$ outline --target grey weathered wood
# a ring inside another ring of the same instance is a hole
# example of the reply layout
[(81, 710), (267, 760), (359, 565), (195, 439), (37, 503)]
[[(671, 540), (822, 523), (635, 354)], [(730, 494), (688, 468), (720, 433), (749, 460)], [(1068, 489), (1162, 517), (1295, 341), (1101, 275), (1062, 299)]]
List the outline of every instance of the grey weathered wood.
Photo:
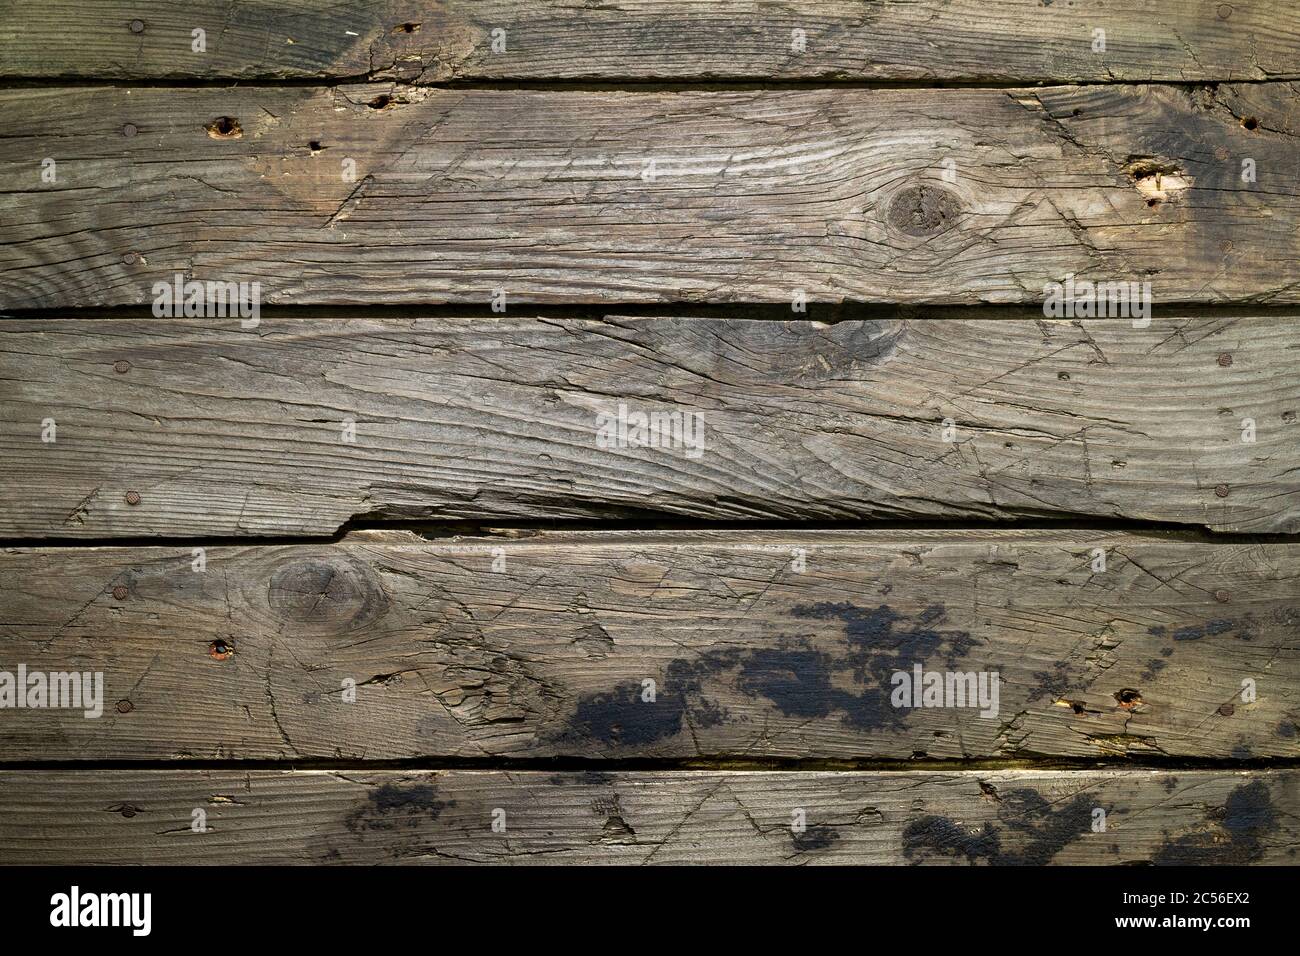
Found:
[[(657, 864), (680, 863), (747, 864), (1198, 865), (1293, 864), (1300, 839), (1300, 793), (1296, 772), (968, 771), (947, 773), (685, 772), (550, 773), (487, 771), (397, 772), (172, 771), (0, 771), (0, 861), (12, 864), (358, 864)], [(193, 832), (194, 810), (204, 810), (206, 832)], [(504, 811), (505, 833), (492, 832), (493, 812)], [(1094, 810), (1105, 811), (1105, 832), (1094, 832)], [(803, 831), (793, 828), (797, 810), (804, 814)]]
[[(1218, 87), (1098, 86), (1038, 89), (646, 91), (435, 90), (378, 83), (327, 88), (21, 88), (1, 92), (0, 187), (0, 309), (149, 303), (154, 283), (181, 271), (201, 280), (259, 281), (264, 303), (486, 302), (501, 288), (510, 302), (789, 302), (800, 293), (815, 301), (998, 302), (1042, 300), (1045, 285), (1075, 274), (1098, 280), (1150, 281), (1156, 302), (1300, 301), (1296, 131), (1300, 93), (1287, 82)], [(42, 160), (56, 161), (57, 183), (42, 182)], [(1245, 159), (1254, 160), (1257, 182), (1241, 180)]]
[[(205, 571), (195, 572), (190, 548), (15, 549), (0, 555), (0, 669), (103, 671), (107, 692), (102, 718), (67, 710), (6, 710), (0, 724), (2, 760), (524, 758), (528, 757), (762, 759), (1113, 757), (1294, 758), (1300, 755), (1300, 649), (1297, 644), (1300, 544), (1203, 544), (1110, 532), (569, 533), (424, 542), (409, 532), (357, 533), (339, 544), (208, 548)], [(1000, 674), (999, 712), (987, 719), (971, 708), (894, 709), (889, 699), (894, 673), (920, 663), (928, 670)], [(1093, 571), (1094, 548), (1106, 553), (1106, 571)], [(646, 679), (656, 682), (653, 703), (642, 698)], [(348, 679), (356, 685), (356, 702), (344, 700)]]
[[(281, 0), (97, 0), (92, 5), (65, 0), (12, 0), (0, 8), (0, 77), (222, 78), (257, 79), (284, 78), (392, 77), (418, 81), (603, 79), (1038, 80), (1221, 80), (1285, 78), (1300, 75), (1300, 14), (1289, 4), (1250, 0), (1173, 3), (1131, 0), (1042, 3), (1032, 0), (927, 0), (905, 3), (832, 0), (706, 3), (690, 0), (597, 4), (561, 0), (371, 0), (365, 3), (285, 2)], [(192, 30), (206, 29), (206, 52), (193, 53)], [(492, 30), (504, 30), (504, 50), (492, 52)], [(1105, 52), (1094, 52), (1094, 32), (1105, 29)], [(805, 50), (796, 53), (796, 29), (804, 32)]]
[[(1299, 323), (1267, 318), (1157, 318), (1144, 330), (1122, 320), (1044, 322), (1027, 319), (948, 322), (906, 318), (820, 323), (643, 317), (595, 319), (502, 317), (489, 318), (264, 318), (257, 330), (240, 330), (237, 319), (141, 320), (23, 319), (0, 322), (1, 538), (332, 533), (350, 518), (525, 519), (651, 514), (706, 519), (763, 519), (1114, 517), (1178, 522), (1226, 531), (1300, 531)], [(694, 458), (687, 447), (599, 447), (600, 414), (617, 415), (621, 404), (633, 411), (700, 415), (704, 451)], [(1256, 442), (1242, 441), (1245, 419), (1254, 419)], [(57, 441), (41, 440), (47, 419), (57, 424)], [(355, 442), (343, 440), (348, 420), (355, 421)]]

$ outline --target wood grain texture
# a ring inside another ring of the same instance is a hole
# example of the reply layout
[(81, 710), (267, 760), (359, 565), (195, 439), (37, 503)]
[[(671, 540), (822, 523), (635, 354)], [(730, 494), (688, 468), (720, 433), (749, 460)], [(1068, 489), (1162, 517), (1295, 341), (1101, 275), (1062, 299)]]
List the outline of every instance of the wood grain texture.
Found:
[[(1298, 91), (1289, 82), (1210, 87), (1098, 86), (1035, 89), (648, 91), (438, 90), (378, 83), (321, 88), (23, 88), (0, 92), (5, 131), (0, 141), (0, 309), (151, 303), (153, 284), (181, 272), (201, 280), (258, 281), (263, 303), (485, 303), (501, 288), (510, 302), (791, 302), (799, 290), (813, 302), (1035, 302), (1070, 273), (1100, 281), (1150, 281), (1155, 302), (1297, 302)], [(43, 159), (56, 161), (57, 182), (41, 181)], [(1257, 182), (1241, 180), (1245, 159), (1255, 162)]]
[[(1185, 523), (1225, 531), (1300, 531), (1299, 324), (1262, 318), (1163, 318), (1140, 330), (1123, 320), (1086, 321), (871, 319), (833, 324), (655, 317), (590, 319), (502, 317), (492, 318), (269, 318), (247, 332), (234, 320), (14, 319), (0, 325), (0, 480), (9, 491), (0, 503), (0, 538), (212, 535), (331, 534), (349, 519), (532, 519), (645, 515), (725, 520), (1112, 517)], [(634, 413), (694, 415), (699, 453), (670, 437), (635, 448), (607, 428), (622, 406)], [(41, 440), (48, 419), (57, 423), (56, 442)], [(1255, 442), (1242, 441), (1245, 419), (1255, 421)], [(345, 441), (345, 422), (355, 421), (355, 441)]]
[[(90, 5), (64, 0), (11, 0), (0, 7), (0, 77), (235, 78), (239, 79), (377, 77), (432, 83), (481, 80), (666, 79), (723, 79), (1040, 81), (1045, 80), (1226, 80), (1282, 78), (1300, 76), (1300, 14), (1290, 5), (1258, 1), (1161, 3), (1154, 0), (1079, 0), (1054, 4), (1013, 0), (923, 0), (919, 2), (850, 2), (846, 0), (706, 3), (670, 0), (594, 4), (569, 0), (374, 0), (364, 3), (326, 3), (321, 0), (98, 0)], [(192, 52), (192, 30), (206, 30), (206, 52)], [(1093, 52), (1095, 29), (1106, 30), (1105, 52)], [(493, 30), (504, 30), (504, 49), (492, 50)], [(804, 49), (798, 50), (795, 30), (804, 31)]]
[[(935, 773), (682, 772), (556, 773), (482, 771), (408, 772), (205, 772), (179, 771), (0, 772), (0, 860), (14, 864), (466, 864), (658, 864), (1119, 865), (1293, 865), (1300, 840), (1300, 789), (1295, 772), (1008, 771)], [(190, 829), (197, 808), (206, 814), (206, 833)], [(493, 811), (504, 811), (505, 833), (492, 832)], [(1105, 832), (1093, 832), (1094, 810), (1105, 811)], [(806, 818), (801, 832), (792, 827), (797, 810)]]
[[(205, 571), (195, 572), (190, 548), (13, 549), (0, 556), (0, 668), (104, 673), (104, 716), (89, 720), (78, 710), (6, 710), (0, 733), (3, 760), (524, 758), (817, 759), (1192, 757), (1230, 759), (1300, 756), (1299, 544), (1215, 545), (1106, 532), (943, 532), (560, 534), (424, 542), (408, 532), (357, 533), (338, 545), (208, 548)], [(984, 717), (976, 707), (895, 708), (893, 675), (919, 664), (927, 671), (1000, 674), (997, 712)], [(1106, 571), (1093, 570), (1094, 548), (1106, 553)], [(644, 699), (645, 680), (655, 681), (654, 701)]]

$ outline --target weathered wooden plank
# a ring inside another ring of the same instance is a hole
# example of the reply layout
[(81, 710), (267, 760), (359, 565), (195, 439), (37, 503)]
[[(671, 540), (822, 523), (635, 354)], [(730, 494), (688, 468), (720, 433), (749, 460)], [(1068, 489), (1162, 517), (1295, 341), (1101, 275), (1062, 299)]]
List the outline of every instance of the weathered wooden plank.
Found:
[[(198, 572), (190, 548), (11, 550), (0, 556), (0, 670), (103, 672), (103, 717), (87, 719), (81, 709), (6, 709), (0, 729), (3, 760), (521, 758), (525, 757), (775, 759), (1098, 757), (1294, 758), (1300, 754), (1299, 544), (1203, 544), (1109, 532), (944, 532), (569, 534), (424, 542), (408, 532), (360, 533), (328, 546), (210, 547)], [(926, 671), (998, 675), (995, 706), (895, 707), (895, 674)]]
[(1293, 864), (1300, 841), (1300, 792), (1296, 772), (970, 771), (948, 773), (694, 772), (549, 773), (488, 771), (395, 772), (0, 771), (0, 860), (12, 864), (464, 864), (668, 864), (1113, 865), (1117, 864), (1198, 865)]
[(265, 303), (487, 302), (501, 289), (509, 302), (848, 301), (1039, 302), (1047, 284), (1074, 274), (1096, 280), (1150, 281), (1155, 302), (1296, 301), (1299, 92), (1288, 83), (1209, 87), (1099, 86), (1018, 90), (752, 90), (727, 92), (448, 90), (369, 84), (328, 88), (43, 88), (0, 92), (6, 134), (0, 141), (0, 309), (151, 303), (155, 283), (181, 272), (202, 280), (257, 281)]
[[(694, 0), (644, 0), (635, 3), (595, 4), (564, 0), (385, 0), (345, 3), (268, 0), (100, 0), (89, 6), (69, 0), (12, 0), (0, 9), (0, 77), (231, 78), (235, 79), (377, 77), (436, 83), (467, 80), (637, 79), (1000, 80), (1205, 80), (1270, 79), (1300, 76), (1300, 14), (1289, 5), (1247, 0), (1169, 4), (1148, 0), (1087, 0), (1057, 4), (1008, 0), (925, 0), (907, 3), (835, 1), (698, 3)], [(194, 29), (203, 29), (203, 52), (195, 52)], [(1104, 30), (1104, 49), (1096, 49), (1096, 30)]]
[[(0, 480), (9, 491), (0, 504), (0, 537), (17, 538), (195, 535), (330, 534), (350, 518), (525, 519), (653, 514), (708, 519), (767, 519), (1117, 517), (1185, 523), (1227, 531), (1300, 531), (1299, 323), (1265, 318), (1165, 318), (1139, 330), (1123, 319), (1087, 321), (872, 319), (833, 324), (678, 318), (503, 318), (267, 318), (253, 331), (230, 319), (129, 320), (27, 319), (0, 323)], [(620, 414), (634, 430), (638, 414), (676, 415), (681, 431), (652, 437), (616, 429)]]

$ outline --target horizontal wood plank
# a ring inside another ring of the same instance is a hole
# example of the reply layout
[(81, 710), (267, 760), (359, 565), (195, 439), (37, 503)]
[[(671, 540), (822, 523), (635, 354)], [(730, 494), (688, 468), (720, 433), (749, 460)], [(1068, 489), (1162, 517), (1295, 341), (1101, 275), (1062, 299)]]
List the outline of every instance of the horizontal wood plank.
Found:
[(486, 303), (501, 293), (507, 302), (840, 302), (1037, 302), (1070, 274), (1098, 281), (1149, 281), (1155, 302), (1300, 302), (1297, 282), (1300, 92), (1288, 82), (1210, 87), (1096, 86), (1034, 89), (645, 91), (442, 90), (380, 83), (318, 88), (22, 88), (0, 92), (5, 128), (0, 143), (0, 309), (151, 303), (154, 285), (180, 272), (199, 280), (257, 282), (262, 303)]
[(1300, 840), (1300, 789), (1296, 772), (1001, 771), (938, 773), (663, 772), (559, 773), (480, 771), (409, 772), (107, 771), (97, 773), (0, 771), (0, 860), (13, 864), (629, 864), (1121, 865), (1293, 865)]
[[(484, 80), (642, 79), (1039, 81), (1044, 80), (1227, 80), (1285, 78), (1300, 75), (1300, 15), (1292, 6), (1258, 1), (1168, 3), (1151, 0), (1083, 0), (1055, 4), (1024, 0), (924, 0), (902, 4), (845, 0), (703, 3), (692, 0), (644, 0), (634, 3), (599, 4), (562, 0), (381, 0), (341, 3), (270, 0), (99, 0), (89, 5), (68, 0), (11, 0), (0, 9), (0, 77), (229, 78), (237, 79), (391, 77), (426, 83)], [(202, 52), (195, 52), (194, 29), (204, 29)], [(1095, 49), (1096, 30), (1104, 30), (1104, 49)]]
[[(0, 670), (103, 673), (103, 715), (87, 719), (81, 709), (8, 709), (0, 726), (2, 760), (523, 758), (816, 759), (1199, 757), (1220, 759), (1300, 756), (1299, 544), (1202, 544), (1108, 532), (934, 532), (564, 534), (425, 541), (408, 532), (356, 533), (340, 544), (208, 548), (200, 571), (190, 548), (15, 549), (0, 555)], [(999, 675), (996, 706), (895, 707), (895, 673), (925, 671)]]
[[(1068, 517), (1145, 519), (1248, 532), (1300, 531), (1299, 324), (1265, 318), (1164, 318), (1141, 330), (1124, 320), (1085, 321), (873, 319), (832, 324), (654, 317), (590, 319), (503, 316), (495, 318), (269, 318), (247, 331), (234, 319), (129, 320), (29, 319), (0, 322), (0, 484), (0, 538), (331, 534), (349, 519), (536, 519), (646, 515), (725, 520)], [(636, 432), (641, 414), (676, 415), (680, 431)]]

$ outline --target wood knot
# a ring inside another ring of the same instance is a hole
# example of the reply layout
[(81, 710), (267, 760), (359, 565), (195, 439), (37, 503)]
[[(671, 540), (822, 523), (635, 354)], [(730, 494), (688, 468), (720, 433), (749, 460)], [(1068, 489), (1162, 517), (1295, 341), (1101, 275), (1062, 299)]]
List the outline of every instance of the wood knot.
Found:
[(912, 236), (933, 236), (948, 228), (961, 211), (962, 205), (957, 196), (948, 189), (929, 183), (907, 186), (893, 197), (888, 207), (887, 220), (894, 229)]
[(375, 573), (366, 565), (346, 555), (329, 554), (296, 559), (276, 570), (272, 575), (268, 589), (268, 601), (271, 609), (278, 617), (297, 626), (297, 630), (320, 634), (342, 634), (368, 627), (387, 613), (389, 606), (388, 596)]

